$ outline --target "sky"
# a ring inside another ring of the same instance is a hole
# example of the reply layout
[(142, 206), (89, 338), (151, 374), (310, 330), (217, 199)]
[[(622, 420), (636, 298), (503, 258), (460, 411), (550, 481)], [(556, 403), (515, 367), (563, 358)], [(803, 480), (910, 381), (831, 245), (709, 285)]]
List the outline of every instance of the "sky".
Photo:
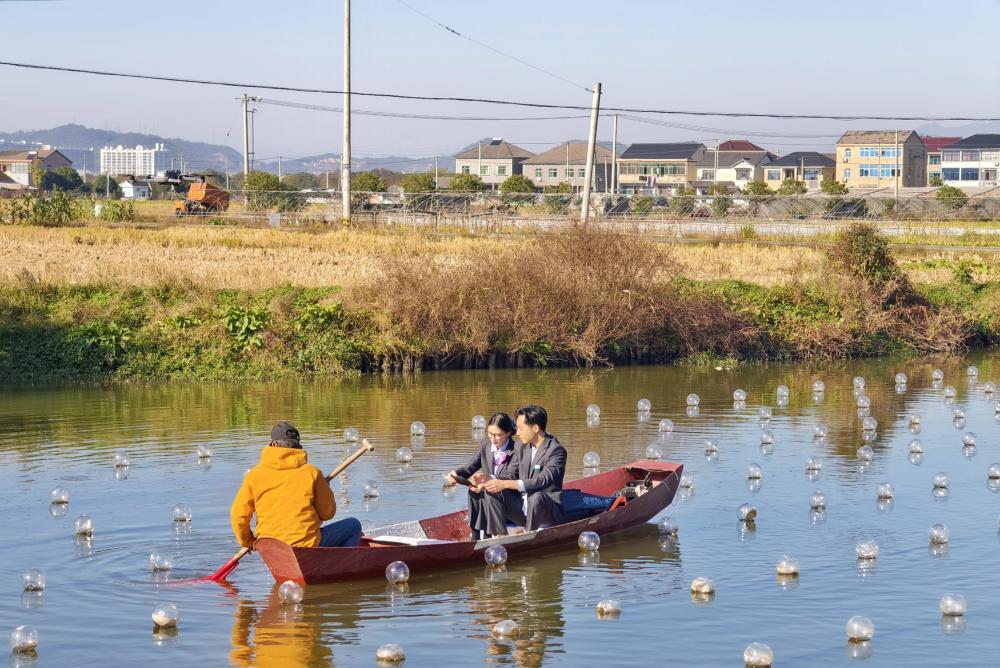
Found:
[[(945, 3), (916, 0), (844, 0), (837, 2), (622, 0), (616, 3), (575, 0), (480, 2), (465, 0), (404, 0), (407, 4), (462, 33), (558, 75), (553, 77), (454, 35), (395, 0), (354, 0), (352, 7), (352, 83), (354, 91), (490, 98), (590, 106), (592, 95), (583, 88), (602, 82), (604, 106), (771, 113), (949, 116), (1000, 116), (1000, 73), (993, 44), (1000, 19), (1000, 0), (961, 0)], [(138, 5), (100, 0), (0, 0), (1, 60), (186, 77), (334, 89), (342, 87), (343, 2), (179, 0)], [(0, 67), (1, 131), (47, 128), (65, 123), (241, 146), (240, 93), (324, 106), (340, 106), (342, 97), (121, 79)], [(588, 118), (547, 121), (434, 121), (354, 115), (352, 120), (354, 155), (449, 155), (483, 137), (502, 137), (536, 152), (563, 141), (587, 137)], [(620, 120), (620, 143), (748, 138), (776, 152), (829, 149), (844, 129), (917, 128), (921, 122), (800, 121), (715, 117), (653, 116), (662, 120), (710, 128), (693, 131)], [(254, 118), (257, 159), (304, 156), (341, 150), (341, 114), (261, 104)], [(567, 113), (463, 103), (384, 100), (357, 96), (354, 109), (429, 114), (520, 117)], [(598, 139), (611, 140), (611, 121), (602, 117)], [(752, 132), (831, 137), (755, 137)]]

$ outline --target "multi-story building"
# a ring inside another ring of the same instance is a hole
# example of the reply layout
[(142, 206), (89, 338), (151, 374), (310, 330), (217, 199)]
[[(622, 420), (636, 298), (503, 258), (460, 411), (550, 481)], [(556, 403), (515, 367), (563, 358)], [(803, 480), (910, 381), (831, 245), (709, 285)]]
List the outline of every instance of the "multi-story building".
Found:
[(997, 186), (1000, 169), (1000, 134), (977, 134), (960, 140), (942, 149), (941, 154), (941, 178), (944, 184), (964, 188), (980, 186)]
[(64, 166), (71, 166), (72, 162), (59, 151), (46, 144), (39, 149), (25, 149), (0, 151), (0, 180), (4, 183), (4, 187), (10, 189), (36, 187), (33, 178), (33, 167), (36, 163), (42, 171), (51, 171)]
[(901, 187), (923, 187), (926, 183), (927, 151), (918, 134), (910, 130), (886, 131), (848, 131), (838, 140), (836, 148), (836, 178), (850, 187), (857, 188), (877, 188), (892, 187), (897, 184)]
[(927, 150), (927, 185), (929, 186), (941, 181), (941, 150), (960, 140), (962, 137), (946, 137), (922, 136), (921, 138)]
[(113, 147), (103, 147), (100, 151), (100, 173), (107, 175), (118, 175), (151, 176), (166, 170), (166, 150), (163, 144), (156, 144), (148, 149), (139, 144), (133, 148), (120, 145)]
[(522, 174), (522, 163), (536, 154), (505, 141), (501, 138), (496, 138), (488, 142), (480, 142), (475, 146), (455, 156), (456, 162), (455, 173), (477, 174), (488, 187), (495, 190), (509, 177), (516, 174)]
[[(576, 193), (582, 192), (585, 184), (585, 173), (588, 143), (584, 142), (568, 142), (525, 160), (521, 163), (522, 173), (533, 181), (536, 186), (541, 189), (548, 186), (557, 186), (562, 183), (568, 183)], [(594, 178), (591, 185), (593, 190), (597, 192), (606, 191), (614, 165), (614, 161), (611, 150), (599, 145), (595, 145)]]
[(697, 167), (706, 152), (705, 144), (690, 142), (682, 143), (648, 143), (632, 144), (619, 158), (618, 184), (624, 193), (658, 194), (676, 194), (680, 189), (693, 186), (697, 178)]
[(706, 195), (711, 193), (713, 187), (722, 186), (732, 189), (742, 189), (749, 181), (763, 180), (763, 167), (778, 157), (747, 140), (730, 140), (718, 145), (717, 149), (707, 148), (697, 167), (697, 178), (694, 185), (698, 194)]
[(763, 170), (764, 176), (763, 181), (770, 187), (776, 190), (786, 180), (790, 179), (804, 182), (808, 190), (819, 190), (823, 181), (834, 180), (836, 176), (836, 163), (834, 159), (827, 155), (817, 152), (800, 151), (790, 153), (775, 160), (764, 166)]

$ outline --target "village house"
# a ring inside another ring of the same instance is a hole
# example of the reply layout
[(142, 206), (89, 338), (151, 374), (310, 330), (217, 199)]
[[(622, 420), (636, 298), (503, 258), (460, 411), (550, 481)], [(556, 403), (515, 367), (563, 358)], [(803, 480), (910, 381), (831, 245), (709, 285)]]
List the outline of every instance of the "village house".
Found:
[(961, 137), (946, 137), (922, 136), (921, 139), (925, 145), (927, 152), (927, 185), (930, 186), (942, 180), (941, 177), (941, 153), (942, 149), (953, 144), (961, 139)]
[(892, 187), (897, 184), (901, 187), (921, 187), (926, 185), (927, 150), (919, 136), (911, 130), (885, 131), (848, 131), (838, 140), (836, 148), (836, 179), (853, 188), (879, 188)]
[[(574, 194), (584, 190), (588, 143), (584, 142), (568, 142), (522, 161), (521, 165), (524, 175), (531, 179), (538, 189), (567, 183), (572, 187)], [(595, 145), (594, 178), (592, 182), (592, 191), (603, 192), (607, 190), (614, 164), (611, 150), (599, 145)]]
[(41, 171), (53, 171), (60, 167), (71, 166), (72, 162), (58, 150), (46, 145), (38, 149), (25, 149), (0, 151), (0, 187), (7, 189), (24, 189), (38, 187), (34, 182), (33, 165), (37, 164)]
[(692, 187), (697, 177), (697, 167), (706, 150), (704, 144), (692, 142), (680, 143), (643, 143), (633, 144), (619, 157), (619, 172), (618, 181), (620, 189), (627, 194), (677, 194), (681, 189)]
[(124, 199), (149, 199), (151, 194), (151, 187), (149, 183), (145, 181), (137, 181), (133, 177), (129, 177), (118, 184), (121, 191), (121, 197)]
[(807, 190), (819, 190), (823, 181), (836, 180), (836, 164), (833, 158), (818, 152), (800, 151), (790, 153), (767, 164), (763, 169), (764, 175), (763, 181), (771, 188), (776, 190), (786, 180), (804, 181)]
[(941, 178), (944, 184), (962, 188), (970, 188), (980, 186), (998, 186), (998, 172), (1000, 172), (1000, 134), (976, 134), (957, 141), (941, 150)]
[(522, 174), (522, 164), (526, 159), (533, 158), (535, 154), (520, 147), (505, 141), (501, 138), (496, 138), (488, 142), (480, 142), (475, 146), (455, 156), (456, 161), (455, 174), (477, 174), (488, 188), (495, 190), (509, 177), (516, 174)]
[(768, 151), (746, 140), (731, 140), (719, 144), (717, 149), (708, 147), (698, 163), (696, 180), (694, 184), (697, 194), (710, 195), (714, 187), (721, 186), (733, 190), (741, 190), (748, 182), (763, 180), (763, 167), (778, 157)]

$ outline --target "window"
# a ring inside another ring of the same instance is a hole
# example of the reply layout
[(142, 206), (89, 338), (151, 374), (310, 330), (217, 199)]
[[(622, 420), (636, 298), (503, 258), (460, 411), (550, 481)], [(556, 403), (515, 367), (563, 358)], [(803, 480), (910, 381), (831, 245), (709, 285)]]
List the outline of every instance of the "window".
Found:
[(12, 164), (11, 168), (12, 167), (11, 171), (14, 173), (31, 173), (31, 164), (28, 162), (17, 162)]
[(506, 176), (508, 167), (507, 165), (498, 165), (497, 168), (497, 175), (502, 176)]
[(766, 172), (766, 179), (773, 181), (781, 180), (780, 174), (780, 170), (776, 169), (767, 169)]
[(536, 179), (541, 179), (542, 177), (542, 168), (535, 168), (534, 173)]
[(852, 149), (847, 147), (844, 151), (843, 156), (845, 160), (850, 160), (852, 157)]
[(846, 167), (843, 171), (843, 179), (846, 183), (851, 177), (851, 169)]
[(808, 168), (804, 170), (803, 180), (810, 181), (814, 181), (819, 179), (820, 173), (820, 169), (808, 169)]
[(572, 168), (566, 168), (566, 177), (569, 178), (573, 178), (576, 171)]
[(891, 148), (881, 148), (881, 156), (884, 157), (894, 158), (897, 157), (897, 150), (896, 146)]
[(751, 179), (751, 169), (747, 168), (739, 168), (735, 170), (736, 180), (747, 180), (747, 181)]
[(941, 153), (942, 161), (950, 162), (959, 161), (961, 158), (961, 151), (945, 150)]
[(479, 169), (480, 172), (480, 176), (488, 176), (489, 174), (489, 165), (481, 165)]
[(551, 178), (557, 178), (558, 176), (558, 170), (555, 168), (549, 168), (548, 171), (548, 177)]
[(960, 170), (957, 168), (943, 168), (941, 171), (941, 176), (942, 180), (947, 181), (955, 181), (959, 180), (960, 176)]
[(702, 177), (701, 175), (702, 180), (715, 180), (715, 170), (711, 169), (706, 169), (702, 171)]
[(978, 161), (980, 158), (980, 153), (977, 149), (972, 151), (961, 151), (961, 161)]
[(461, 168), (461, 173), (464, 174), (470, 174), (470, 166), (468, 165), (463, 165)]
[(929, 164), (933, 165), (937, 165), (941, 164), (941, 155), (937, 154), (929, 154)]
[(941, 178), (941, 172), (939, 171), (931, 171), (928, 175), (928, 179), (931, 180), (937, 179)]
[(981, 159), (985, 162), (996, 162), (1000, 161), (1000, 151), (990, 150), (992, 151), (983, 151)]
[(961, 168), (960, 180), (965, 181), (979, 181), (979, 168)]

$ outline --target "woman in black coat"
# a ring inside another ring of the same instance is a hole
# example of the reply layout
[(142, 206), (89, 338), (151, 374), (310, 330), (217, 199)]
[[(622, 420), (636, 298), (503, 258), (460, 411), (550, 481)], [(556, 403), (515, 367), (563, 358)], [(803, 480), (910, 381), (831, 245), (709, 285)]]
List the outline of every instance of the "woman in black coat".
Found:
[(455, 483), (459, 477), (469, 479), (469, 522), (474, 540), (484, 537), (507, 534), (506, 518), (504, 510), (505, 494), (517, 494), (508, 490), (497, 493), (490, 493), (481, 489), (480, 485), (490, 479), (500, 477), (512, 463), (515, 448), (518, 444), (512, 439), (516, 427), (508, 414), (501, 412), (493, 414), (488, 420), (486, 430), (486, 439), (481, 442), (478, 451), (466, 466), (458, 468), (448, 473), (449, 482)]

